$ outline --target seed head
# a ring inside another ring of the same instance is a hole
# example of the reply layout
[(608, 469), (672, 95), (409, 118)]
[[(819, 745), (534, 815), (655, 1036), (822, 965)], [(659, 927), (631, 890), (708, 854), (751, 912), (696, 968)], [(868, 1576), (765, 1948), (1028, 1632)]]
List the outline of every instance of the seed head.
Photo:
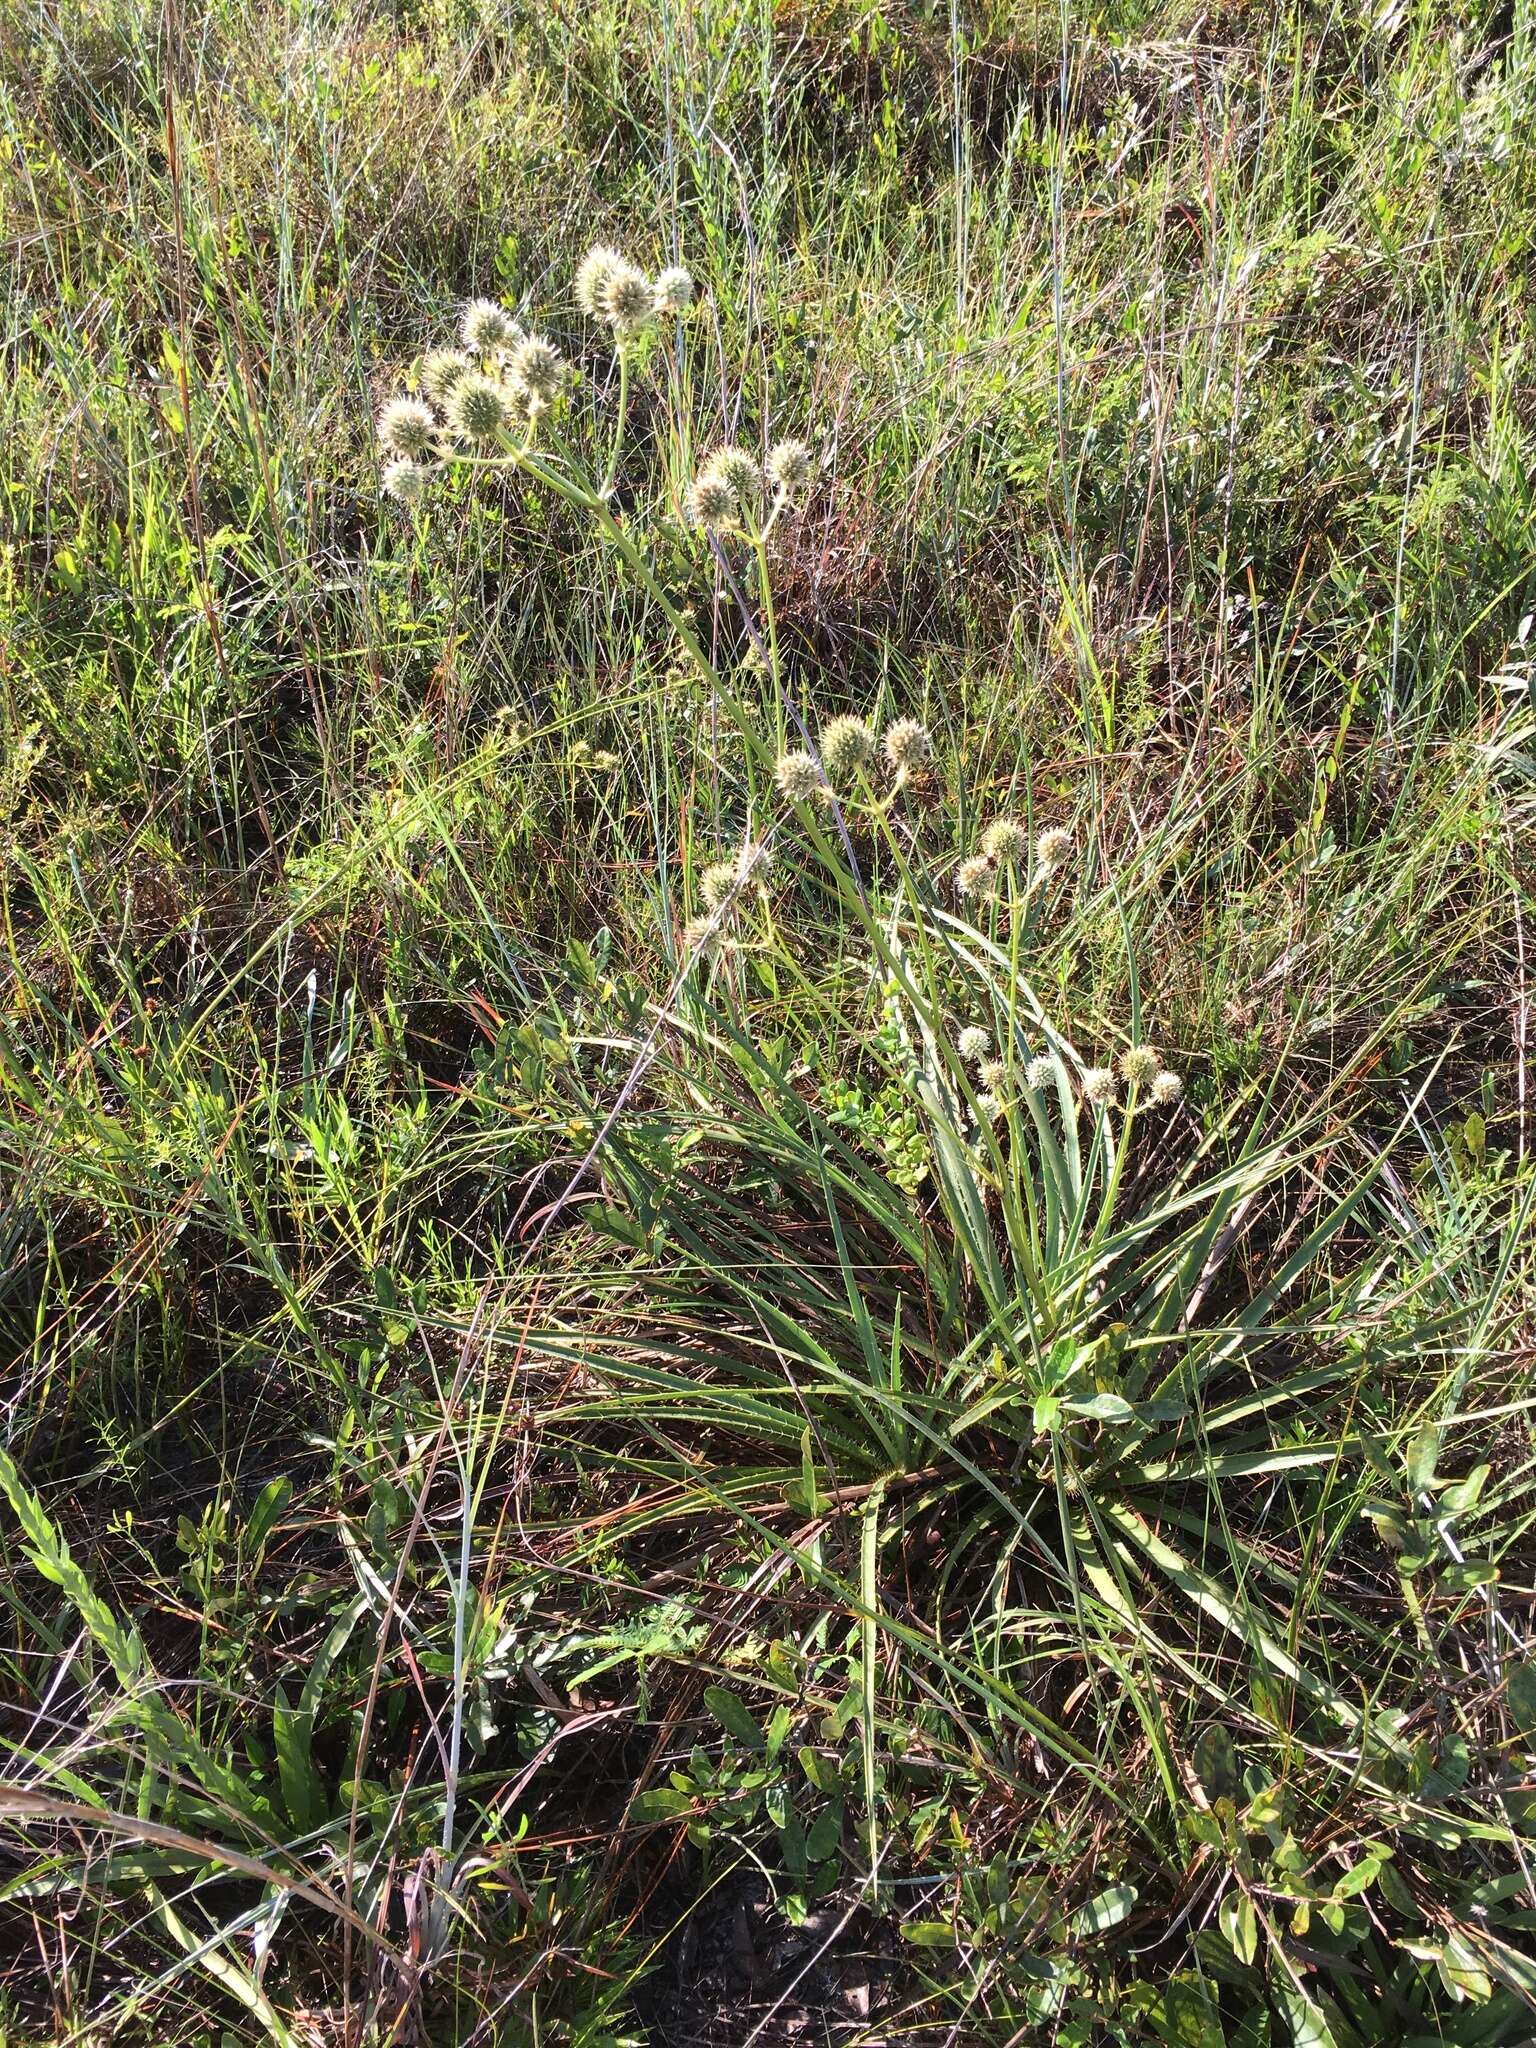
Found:
[(414, 505), (422, 498), (432, 473), (427, 466), (407, 457), (399, 457), (386, 464), (381, 475), (381, 487), (384, 494), (406, 505)]
[(695, 283), (690, 273), (682, 266), (672, 266), (662, 270), (655, 281), (654, 296), (656, 310), (662, 314), (680, 317), (688, 311), (695, 297)]
[(702, 962), (719, 953), (724, 942), (724, 934), (715, 918), (709, 914), (690, 919), (684, 926), (681, 935), (681, 948), (686, 955), (695, 956)]
[(1026, 828), (1014, 818), (1004, 817), (996, 820), (988, 827), (981, 842), (983, 851), (991, 858), (1001, 864), (1011, 865), (1025, 858), (1028, 842)]
[(716, 476), (727, 482), (741, 504), (750, 508), (761, 489), (761, 472), (756, 460), (740, 447), (726, 445), (712, 452), (706, 461), (703, 473)]
[(747, 840), (741, 847), (735, 865), (735, 872), (741, 885), (765, 889), (773, 861), (773, 850), (766, 841), (754, 842)]
[(964, 899), (989, 897), (995, 892), (996, 876), (990, 859), (985, 855), (977, 855), (962, 861), (955, 871), (955, 886), (957, 895)]
[(594, 319), (603, 315), (602, 293), (610, 276), (626, 262), (621, 253), (609, 245), (597, 244), (590, 249), (578, 267), (575, 279), (575, 297), (582, 312)]
[(430, 350), (422, 360), (420, 376), (421, 387), (429, 399), (439, 406), (444, 404), (453, 387), (472, 365), (469, 357), (460, 350), (443, 347)]
[(822, 798), (827, 788), (821, 769), (811, 754), (803, 750), (795, 750), (780, 756), (775, 769), (775, 783), (783, 796), (791, 802), (804, 802)]
[(876, 742), (872, 727), (858, 716), (846, 715), (835, 719), (822, 729), (819, 742), (823, 764), (829, 780), (835, 785), (847, 785), (873, 762)]
[(604, 279), (599, 297), (600, 310), (620, 340), (636, 336), (656, 315), (655, 289), (643, 272), (620, 257)]
[(382, 410), (376, 423), (380, 443), (388, 454), (418, 460), (430, 453), (438, 425), (429, 407), (417, 399), (402, 396), (391, 400)]
[(737, 524), (740, 508), (736, 492), (724, 477), (707, 470), (696, 478), (687, 495), (686, 506), (687, 516), (692, 524), (707, 531), (716, 532)]
[(505, 429), (509, 420), (508, 394), (500, 383), (479, 371), (470, 371), (457, 382), (449, 396), (446, 409), (449, 425), (458, 436), (469, 440), (490, 440)]
[(1085, 1100), (1097, 1107), (1105, 1107), (1115, 1102), (1118, 1091), (1118, 1084), (1114, 1072), (1108, 1068), (1097, 1067), (1086, 1070), (1082, 1080), (1082, 1090)]
[(973, 1062), (982, 1059), (991, 1049), (990, 1033), (981, 1025), (969, 1025), (960, 1031), (956, 1040), (956, 1048), (961, 1058), (967, 1062)]
[(917, 719), (905, 718), (894, 721), (886, 731), (883, 744), (887, 761), (895, 772), (911, 774), (931, 757), (931, 742), (927, 730)]
[(1036, 845), (1037, 862), (1042, 871), (1049, 872), (1060, 866), (1072, 850), (1073, 841), (1071, 833), (1062, 828), (1048, 828), (1040, 833)]
[(700, 878), (700, 892), (702, 900), (711, 911), (716, 910), (734, 892), (740, 880), (736, 863), (730, 860), (711, 864), (705, 868)]
[(765, 467), (767, 476), (775, 491), (788, 500), (796, 500), (804, 494), (812, 480), (814, 464), (811, 448), (803, 440), (787, 439), (778, 443), (770, 450)]
[(521, 330), (506, 308), (494, 301), (482, 298), (468, 301), (461, 315), (460, 334), (465, 348), (481, 356), (488, 356), (497, 350), (511, 347), (521, 336)]
[(1135, 1044), (1121, 1054), (1118, 1063), (1120, 1075), (1128, 1085), (1139, 1086), (1151, 1081), (1161, 1068), (1160, 1058), (1155, 1048), (1147, 1044)]
[(1005, 1062), (998, 1059), (988, 1059), (981, 1062), (978, 1068), (978, 1079), (982, 1087), (994, 1093), (1002, 1089), (1006, 1081), (1007, 1071)]
[(1152, 1081), (1150, 1092), (1152, 1101), (1159, 1106), (1171, 1107), (1179, 1102), (1184, 1092), (1182, 1079), (1176, 1072), (1165, 1070), (1156, 1074)]
[(1054, 1060), (1046, 1056), (1037, 1056), (1029, 1061), (1025, 1069), (1025, 1079), (1028, 1086), (1038, 1092), (1053, 1084), (1057, 1074), (1057, 1067)]
[(511, 380), (533, 398), (546, 405), (552, 401), (560, 386), (561, 360), (558, 350), (542, 337), (529, 335), (517, 344), (511, 355), (508, 368)]

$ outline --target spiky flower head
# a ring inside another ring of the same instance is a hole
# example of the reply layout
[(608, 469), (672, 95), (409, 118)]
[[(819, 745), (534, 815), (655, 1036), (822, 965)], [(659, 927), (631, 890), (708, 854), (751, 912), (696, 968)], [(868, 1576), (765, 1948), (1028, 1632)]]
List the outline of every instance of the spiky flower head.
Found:
[(1002, 1105), (997, 1095), (989, 1091), (983, 1091), (976, 1096), (976, 1104), (979, 1121), (991, 1123), (1001, 1114)]
[(457, 435), (468, 440), (491, 440), (507, 426), (510, 417), (507, 391), (498, 381), (478, 371), (469, 371), (455, 386), (449, 396), (446, 411), (449, 424)]
[(980, 1060), (988, 1054), (991, 1048), (990, 1034), (982, 1025), (968, 1025), (960, 1031), (956, 1040), (956, 1048), (963, 1061), (970, 1062)]
[(440, 406), (444, 404), (453, 387), (472, 366), (471, 358), (462, 350), (440, 347), (429, 351), (421, 361), (420, 384), (427, 397)]
[(1161, 1068), (1160, 1057), (1155, 1048), (1145, 1043), (1131, 1046), (1120, 1055), (1118, 1063), (1120, 1075), (1129, 1085), (1139, 1086), (1151, 1081)]
[(828, 778), (834, 785), (850, 783), (873, 762), (876, 743), (874, 733), (868, 722), (854, 715), (845, 715), (835, 719), (822, 729), (819, 742), (822, 759)]
[(520, 338), (521, 330), (507, 309), (493, 300), (479, 298), (468, 301), (461, 314), (460, 333), (464, 347), (481, 356), (488, 356), (497, 350), (510, 347)]
[(700, 878), (700, 896), (710, 910), (717, 910), (735, 890), (740, 880), (736, 862), (729, 860), (711, 864), (704, 869)]
[(692, 524), (707, 531), (716, 532), (736, 524), (739, 518), (740, 507), (737, 495), (727, 479), (711, 470), (706, 470), (697, 477), (688, 492), (686, 502), (687, 516)]
[(981, 1062), (978, 1067), (978, 1079), (983, 1088), (995, 1092), (1000, 1091), (1005, 1084), (1007, 1074), (1006, 1063), (999, 1059), (988, 1059)]
[(1025, 1069), (1025, 1081), (1032, 1090), (1041, 1091), (1055, 1082), (1058, 1070), (1055, 1061), (1047, 1056), (1037, 1056), (1029, 1061)]
[(1116, 1100), (1119, 1087), (1112, 1068), (1096, 1067), (1085, 1071), (1082, 1081), (1082, 1090), (1085, 1100), (1097, 1107), (1109, 1106)]
[(995, 892), (996, 876), (991, 860), (984, 854), (970, 857), (960, 863), (955, 872), (955, 886), (957, 895), (963, 899), (988, 897)]
[(712, 915), (701, 915), (690, 920), (684, 925), (681, 935), (681, 948), (684, 954), (706, 960), (721, 952), (725, 939), (725, 935), (718, 921)]
[(793, 750), (782, 755), (775, 766), (775, 782), (782, 795), (791, 802), (807, 802), (824, 796), (826, 784), (820, 767), (811, 754), (804, 750)]
[(706, 460), (703, 473), (716, 476), (728, 483), (743, 507), (751, 507), (761, 489), (761, 471), (755, 459), (741, 447), (726, 445), (713, 451)]
[(1152, 1081), (1150, 1092), (1152, 1101), (1159, 1106), (1170, 1107), (1178, 1103), (1184, 1093), (1182, 1079), (1175, 1071), (1165, 1070), (1156, 1074)]
[(1011, 865), (1023, 859), (1027, 851), (1028, 839), (1025, 827), (1014, 818), (1004, 817), (996, 820), (988, 827), (981, 842), (983, 851), (991, 858), (999, 863)]
[(695, 297), (695, 282), (690, 273), (682, 266), (669, 266), (661, 271), (655, 281), (654, 298), (656, 310), (662, 314), (679, 317), (688, 311)]
[(430, 468), (408, 457), (400, 457), (392, 460), (384, 467), (381, 478), (381, 487), (384, 494), (406, 505), (414, 505), (422, 498), (431, 476)]
[(656, 307), (655, 289), (644, 273), (620, 257), (605, 276), (599, 295), (600, 310), (621, 340), (632, 337), (655, 317)]
[(1046, 828), (1040, 834), (1036, 843), (1036, 855), (1039, 866), (1044, 871), (1049, 872), (1060, 866), (1071, 852), (1073, 843), (1071, 833), (1063, 828)]
[(437, 428), (433, 413), (427, 405), (414, 398), (402, 396), (394, 399), (384, 406), (378, 417), (377, 430), (380, 443), (389, 454), (418, 460), (430, 453)]
[(931, 754), (931, 741), (927, 730), (917, 719), (903, 718), (895, 721), (887, 728), (883, 743), (886, 758), (892, 769), (899, 773), (910, 774), (927, 762)]
[(597, 244), (590, 249), (578, 267), (575, 278), (575, 297), (582, 312), (594, 319), (603, 315), (602, 295), (609, 277), (626, 262), (621, 253), (610, 245)]
[(803, 440), (787, 439), (779, 442), (770, 450), (765, 467), (767, 476), (774, 489), (786, 499), (795, 500), (802, 496), (811, 483), (814, 468), (812, 450)]
[(547, 405), (552, 401), (559, 387), (561, 366), (559, 350), (542, 337), (530, 335), (517, 344), (510, 357), (508, 372), (513, 382), (541, 404)]
[(735, 871), (739, 882), (744, 886), (753, 886), (759, 889), (766, 888), (773, 861), (772, 847), (765, 841), (755, 842), (748, 840), (743, 843), (736, 860)]

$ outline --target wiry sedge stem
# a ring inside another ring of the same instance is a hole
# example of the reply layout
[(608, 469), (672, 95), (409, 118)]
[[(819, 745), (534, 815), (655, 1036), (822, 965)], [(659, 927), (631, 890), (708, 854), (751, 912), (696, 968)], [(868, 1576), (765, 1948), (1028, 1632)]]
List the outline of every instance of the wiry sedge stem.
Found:
[(752, 536), (758, 571), (759, 603), (765, 629), (776, 722), (776, 745), (781, 752), (787, 738), (775, 609), (773, 600), (766, 545), (774, 514), (760, 531), (755, 529)]
[(619, 389), (617, 411), (610, 458), (598, 495), (606, 502), (615, 487), (626, 425), (629, 396), (629, 346), (621, 343), (619, 347)]

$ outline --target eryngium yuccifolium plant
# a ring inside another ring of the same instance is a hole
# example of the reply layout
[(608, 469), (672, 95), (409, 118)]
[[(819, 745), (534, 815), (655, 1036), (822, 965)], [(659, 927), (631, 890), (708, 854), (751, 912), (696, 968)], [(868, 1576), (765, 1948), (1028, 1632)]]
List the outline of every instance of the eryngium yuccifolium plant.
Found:
[(1135, 1044), (1120, 1054), (1118, 1062), (1119, 1073), (1128, 1085), (1140, 1086), (1152, 1080), (1161, 1068), (1160, 1056), (1155, 1048), (1147, 1044)]
[(1113, 1104), (1117, 1098), (1118, 1086), (1116, 1077), (1111, 1068), (1095, 1067), (1085, 1071), (1082, 1081), (1082, 1092), (1085, 1100), (1098, 1108)]
[(1055, 1083), (1058, 1070), (1055, 1061), (1047, 1056), (1037, 1056), (1029, 1061), (1025, 1068), (1025, 1078), (1027, 1086), (1038, 1092)]
[(1062, 827), (1046, 828), (1040, 833), (1036, 845), (1036, 856), (1040, 869), (1045, 872), (1053, 871), (1064, 862), (1072, 850), (1073, 842), (1071, 833)]
[(820, 767), (811, 754), (804, 750), (793, 750), (782, 755), (776, 763), (775, 782), (782, 795), (791, 802), (805, 802), (822, 798), (826, 791), (826, 783)]
[(616, 337), (622, 340), (634, 337), (656, 316), (657, 308), (654, 286), (644, 273), (621, 257), (611, 268), (604, 279), (599, 295), (600, 311), (613, 329)]
[(803, 496), (811, 481), (813, 473), (812, 451), (805, 442), (797, 439), (787, 439), (776, 443), (767, 456), (765, 470), (770, 484), (782, 497), (793, 501)]
[(700, 475), (718, 476), (729, 485), (742, 508), (750, 510), (754, 507), (761, 488), (762, 473), (756, 460), (744, 450), (731, 444), (714, 450), (706, 460)]
[(461, 314), (460, 333), (464, 346), (480, 356), (488, 356), (498, 350), (511, 347), (521, 336), (521, 330), (507, 309), (494, 301), (482, 298), (469, 301)]
[(609, 277), (626, 262), (620, 251), (609, 245), (597, 244), (590, 249), (578, 267), (575, 278), (575, 297), (581, 311), (592, 318), (603, 317), (603, 292)]
[(678, 318), (688, 311), (695, 297), (695, 283), (690, 273), (682, 266), (669, 266), (660, 272), (654, 283), (654, 298), (657, 312)]
[(1165, 1070), (1156, 1074), (1152, 1081), (1150, 1090), (1151, 1100), (1159, 1106), (1170, 1107), (1178, 1103), (1183, 1096), (1183, 1081), (1175, 1071)]
[(978, 1065), (978, 1080), (983, 1088), (994, 1093), (1001, 1091), (1006, 1081), (1007, 1071), (1005, 1063), (998, 1059), (985, 1059)]
[(728, 860), (711, 864), (704, 869), (700, 877), (700, 896), (710, 910), (716, 910), (736, 889), (741, 879), (736, 862)]
[(822, 760), (828, 779), (835, 785), (847, 785), (868, 769), (874, 758), (876, 747), (875, 733), (866, 721), (854, 715), (844, 715), (833, 720), (822, 730), (819, 743)]
[(441, 347), (429, 351), (422, 361), (420, 380), (422, 389), (435, 404), (443, 406), (455, 385), (473, 365), (472, 360), (465, 352), (453, 348)]
[(981, 842), (983, 851), (993, 860), (1011, 865), (1023, 859), (1027, 851), (1028, 839), (1026, 828), (1015, 819), (1004, 817), (996, 820), (986, 829)]
[(398, 457), (386, 464), (381, 475), (381, 487), (384, 494), (405, 505), (414, 505), (420, 501), (433, 474), (429, 467), (408, 457)]
[(485, 441), (492, 440), (506, 428), (511, 418), (507, 392), (498, 381), (479, 372), (470, 371), (458, 382), (450, 394), (446, 407), (447, 421), (454, 432), (463, 439)]
[(997, 1095), (990, 1091), (983, 1091), (976, 1096), (976, 1105), (978, 1117), (981, 1121), (989, 1123), (996, 1120), (1002, 1110), (1002, 1105)]
[(931, 742), (926, 728), (917, 719), (905, 718), (892, 722), (884, 735), (883, 748), (889, 766), (899, 774), (910, 774), (926, 763), (931, 755)]
[(681, 944), (684, 954), (695, 955), (701, 960), (711, 959), (721, 951), (725, 943), (725, 934), (719, 921), (712, 915), (702, 915), (689, 920), (682, 929)]
[(706, 471), (695, 479), (687, 494), (686, 511), (690, 524), (709, 532), (723, 531), (739, 521), (740, 506), (737, 494), (725, 478), (711, 471)]
[(431, 452), (437, 429), (435, 417), (427, 405), (411, 397), (397, 397), (384, 406), (377, 421), (378, 437), (384, 450), (392, 455), (418, 460)]
[(980, 1060), (988, 1054), (991, 1048), (990, 1034), (982, 1025), (971, 1025), (963, 1028), (956, 1038), (956, 1048), (961, 1058), (968, 1062)]
[(990, 858), (983, 854), (970, 857), (960, 863), (955, 872), (954, 882), (957, 895), (963, 899), (988, 897), (994, 893), (996, 885), (996, 875)]
[(508, 372), (511, 379), (541, 405), (550, 405), (558, 391), (561, 373), (561, 360), (558, 350), (542, 337), (529, 335), (516, 345), (510, 356)]

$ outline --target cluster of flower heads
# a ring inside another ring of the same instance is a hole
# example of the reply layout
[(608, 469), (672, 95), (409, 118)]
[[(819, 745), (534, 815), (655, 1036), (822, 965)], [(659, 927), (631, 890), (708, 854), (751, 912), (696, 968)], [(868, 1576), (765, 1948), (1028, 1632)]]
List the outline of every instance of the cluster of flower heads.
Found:
[(681, 318), (691, 309), (695, 296), (695, 284), (690, 272), (679, 266), (666, 267), (653, 279), (611, 245), (597, 244), (590, 249), (576, 271), (575, 296), (580, 310), (589, 317), (607, 322), (620, 346), (633, 341), (664, 317)]
[(559, 395), (566, 371), (559, 352), (547, 338), (525, 331), (505, 306), (488, 299), (474, 299), (463, 308), (459, 332), (460, 346), (432, 348), (422, 360), (417, 381), (420, 395), (399, 395), (384, 405), (377, 422), (378, 438), (387, 459), (382, 478), (384, 492), (408, 504), (418, 501), (430, 481), (435, 465), (459, 448), (491, 445), (514, 426), (531, 427)]
[[(994, 894), (1003, 875), (1026, 866), (1029, 853), (1029, 839), (1026, 827), (1016, 819), (1004, 816), (993, 821), (983, 833), (979, 851), (961, 862), (955, 872), (955, 892), (963, 899), (984, 899)], [(1072, 833), (1060, 827), (1043, 829), (1035, 841), (1035, 878), (1040, 881), (1062, 866), (1072, 851)]]
[(721, 951), (729, 942), (729, 928), (749, 893), (765, 894), (773, 857), (769, 843), (748, 838), (732, 857), (706, 865), (699, 879), (699, 891), (705, 910), (685, 923), (681, 936), (683, 953), (691, 958), (704, 959)]
[(851, 788), (874, 773), (880, 757), (899, 785), (921, 769), (931, 757), (931, 740), (926, 728), (914, 718), (901, 718), (890, 723), (881, 741), (868, 721), (856, 715), (842, 715), (825, 724), (818, 735), (816, 754), (801, 748), (784, 753), (776, 763), (775, 780), (780, 793), (791, 802), (830, 801), (837, 790)]
[(685, 498), (689, 523), (707, 532), (763, 531), (778, 514), (802, 502), (814, 475), (816, 457), (808, 444), (799, 438), (777, 441), (762, 463), (737, 445), (725, 445), (713, 451), (698, 470)]
[[(1138, 1042), (1121, 1053), (1116, 1068), (1096, 1067), (1085, 1070), (1082, 1079), (1082, 1096), (1093, 1108), (1108, 1108), (1117, 1102), (1122, 1079), (1131, 1090), (1133, 1101), (1142, 1090), (1155, 1105), (1172, 1108), (1183, 1097), (1182, 1077), (1164, 1067), (1156, 1047)], [(984, 1120), (990, 1121), (1001, 1112), (1000, 1096), (1008, 1075), (1005, 1062), (993, 1056), (990, 1036), (984, 1026), (972, 1024), (960, 1029), (954, 1044), (961, 1059), (975, 1067), (979, 1086), (977, 1108)], [(1060, 1068), (1051, 1056), (1036, 1056), (1024, 1068), (1025, 1085), (1037, 1093), (1057, 1084)]]

